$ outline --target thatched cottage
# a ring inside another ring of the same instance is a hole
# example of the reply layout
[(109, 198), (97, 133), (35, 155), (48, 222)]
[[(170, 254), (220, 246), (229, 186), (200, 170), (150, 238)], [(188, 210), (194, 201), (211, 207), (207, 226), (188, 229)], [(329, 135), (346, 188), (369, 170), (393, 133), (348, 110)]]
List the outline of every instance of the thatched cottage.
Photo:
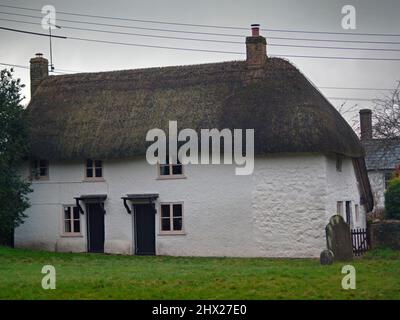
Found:
[[(365, 227), (365, 212), (373, 208), (360, 141), (346, 122), (335, 109), (305, 77), (289, 61), (266, 56), (266, 38), (259, 35), (259, 28), (253, 25), (252, 36), (246, 38), (247, 60), (186, 66), (48, 76), (48, 60), (39, 55), (31, 60), (31, 82), (32, 98), (27, 110), (31, 148), (30, 171), (34, 190), (30, 197), (31, 207), (27, 212), (28, 218), (15, 232), (15, 246), (43, 248), (47, 250), (159, 255), (210, 256), (315, 257), (326, 247), (325, 227), (332, 215), (339, 213), (353, 226)], [(166, 129), (170, 120), (176, 120), (180, 128), (254, 129), (255, 165), (253, 175), (236, 176), (231, 165), (183, 165), (179, 164), (149, 165), (144, 154), (149, 143), (144, 140), (149, 129), (158, 128)]]

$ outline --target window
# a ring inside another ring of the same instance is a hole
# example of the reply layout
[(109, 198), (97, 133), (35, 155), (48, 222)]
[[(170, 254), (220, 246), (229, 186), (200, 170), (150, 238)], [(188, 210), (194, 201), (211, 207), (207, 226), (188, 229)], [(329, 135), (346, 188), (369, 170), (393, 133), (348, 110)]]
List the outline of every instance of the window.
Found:
[(80, 235), (81, 231), (79, 210), (77, 206), (64, 206), (63, 220), (64, 222), (63, 233), (67, 235)]
[(161, 225), (160, 227), (161, 233), (183, 233), (183, 204), (179, 203), (171, 203), (165, 204), (161, 204)]
[(342, 201), (338, 201), (337, 204), (337, 215), (339, 215), (343, 217), (343, 203)]
[(37, 180), (46, 179), (48, 179), (49, 175), (49, 164), (48, 160), (40, 159), (38, 160), (33, 160), (32, 163), (32, 177)]
[(94, 160), (88, 159), (86, 162), (86, 177), (87, 179), (91, 179), (102, 178), (103, 176), (102, 160)]
[(183, 173), (183, 165), (177, 159), (177, 164), (171, 164), (169, 160), (169, 156), (167, 156), (168, 162), (169, 163), (163, 164), (159, 164), (159, 177), (162, 178), (180, 178), (184, 176)]
[(355, 206), (355, 216), (356, 222), (359, 222), (359, 206), (357, 203)]
[(351, 226), (352, 221), (351, 220), (352, 215), (351, 206), (351, 201), (346, 201), (346, 222)]
[(336, 169), (338, 172), (342, 172), (342, 168), (343, 158), (341, 155), (336, 155)]

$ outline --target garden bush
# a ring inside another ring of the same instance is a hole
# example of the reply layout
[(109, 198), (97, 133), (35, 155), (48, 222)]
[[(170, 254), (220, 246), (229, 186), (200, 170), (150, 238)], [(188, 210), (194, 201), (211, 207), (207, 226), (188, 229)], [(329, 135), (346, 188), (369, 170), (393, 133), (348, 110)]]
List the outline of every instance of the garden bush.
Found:
[(400, 220), (400, 177), (396, 177), (391, 180), (390, 180), (388, 188), (385, 193), (385, 202), (386, 214), (386, 218), (391, 219), (396, 219)]

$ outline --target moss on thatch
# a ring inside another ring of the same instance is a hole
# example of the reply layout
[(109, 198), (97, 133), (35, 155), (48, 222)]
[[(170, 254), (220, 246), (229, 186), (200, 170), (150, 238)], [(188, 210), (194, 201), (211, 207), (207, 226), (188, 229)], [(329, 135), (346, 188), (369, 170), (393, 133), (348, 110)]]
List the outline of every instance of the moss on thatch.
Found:
[(339, 153), (354, 157), (362, 156), (363, 152), (357, 136), (341, 116), (295, 67), (285, 60), (277, 58), (269, 58), (262, 69), (249, 68), (245, 62), (231, 62), (186, 66), (53, 76), (43, 80), (29, 105), (27, 115), (30, 122), (30, 132), (32, 156), (53, 159), (72, 159), (93, 158), (106, 159), (127, 157), (144, 154), (147, 146), (145, 137), (148, 130), (157, 127), (167, 130), (169, 120), (177, 120), (179, 128), (193, 128), (197, 130), (204, 128), (230, 128), (255, 129), (255, 153), (308, 152)]

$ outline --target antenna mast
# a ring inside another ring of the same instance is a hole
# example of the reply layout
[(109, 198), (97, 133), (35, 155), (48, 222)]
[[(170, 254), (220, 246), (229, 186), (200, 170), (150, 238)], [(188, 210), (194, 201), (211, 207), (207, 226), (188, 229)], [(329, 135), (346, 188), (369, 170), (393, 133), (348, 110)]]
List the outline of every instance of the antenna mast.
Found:
[(50, 54), (50, 71), (53, 72), (55, 68), (53, 62), (52, 44), (52, 31), (51, 33), (52, 26), (57, 27), (55, 28), (61, 29), (61, 27), (57, 25), (50, 25), (49, 23), (49, 38)]

